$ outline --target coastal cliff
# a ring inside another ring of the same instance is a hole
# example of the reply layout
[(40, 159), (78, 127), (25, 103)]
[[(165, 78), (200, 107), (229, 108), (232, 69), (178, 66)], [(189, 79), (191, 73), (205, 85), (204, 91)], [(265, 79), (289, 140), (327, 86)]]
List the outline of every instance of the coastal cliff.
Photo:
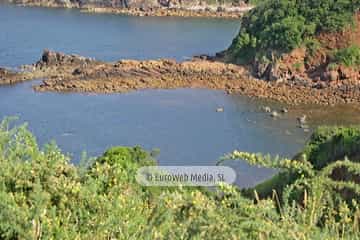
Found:
[(270, 0), (259, 3), (256, 8), (244, 15), (239, 33), (234, 39), (230, 47), (220, 54), (225, 61), (249, 66), (254, 77), (276, 85), (280, 88), (285, 85), (291, 88), (317, 89), (314, 93), (321, 94), (328, 91), (335, 97), (329, 97), (329, 103), (333, 104), (331, 99), (341, 97), (344, 103), (359, 103), (359, 99), (352, 97), (358, 94), (360, 87), (360, 15), (359, 11), (360, 1), (344, 1), (340, 3), (336, 1), (320, 0), (316, 1), (308, 0), (299, 1), (291, 0), (278, 1)]

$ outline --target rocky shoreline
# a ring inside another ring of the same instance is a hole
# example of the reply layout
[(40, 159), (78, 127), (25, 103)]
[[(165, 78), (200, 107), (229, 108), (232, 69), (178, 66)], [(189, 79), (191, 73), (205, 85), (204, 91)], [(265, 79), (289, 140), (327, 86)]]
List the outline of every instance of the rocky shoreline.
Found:
[(168, 17), (195, 17), (218, 18), (240, 18), (244, 13), (251, 9), (251, 7), (236, 8), (229, 10), (219, 8), (218, 10), (206, 9), (191, 9), (169, 8), (158, 8), (146, 10), (140, 8), (130, 9), (104, 8), (92, 8), (82, 8), (80, 12), (93, 13), (105, 13), (126, 15), (133, 16), (145, 16)]
[(285, 81), (267, 81), (254, 78), (248, 67), (222, 62), (215, 58), (204, 56), (194, 58), (188, 61), (180, 62), (169, 59), (139, 61), (135, 60), (122, 60), (115, 62), (104, 62), (75, 55), (71, 55), (45, 50), (40, 60), (35, 64), (23, 66), (19, 72), (12, 71), (0, 68), (0, 85), (17, 83), (33, 79), (44, 79), (40, 85), (33, 87), (38, 91), (73, 92), (112, 93), (121, 93), (138, 90), (147, 89), (203, 88), (223, 90), (229, 93), (238, 93), (249, 96), (276, 100), (290, 105), (307, 104), (334, 105), (348, 103), (356, 104), (360, 103), (360, 83), (352, 81), (345, 81), (317, 87), (319, 83), (311, 83), (305, 82), (301, 79), (296, 79)]
[(79, 1), (57, 0), (32, 0), (28, 1), (22, 0), (0, 0), (0, 3), (3, 2), (15, 4), (19, 6), (30, 7), (66, 8), (71, 8), (80, 9), (81, 12), (92, 13), (105, 13), (126, 15), (133, 16), (146, 16), (169, 17), (169, 16), (176, 17), (195, 17), (218, 18), (240, 18), (246, 12), (252, 9), (254, 7), (242, 1), (236, 1), (223, 4), (218, 3), (214, 4), (209, 4), (203, 1), (186, 1), (184, 4), (181, 0), (171, 1), (140, 1), (134, 0), (129, 2), (125, 0), (115, 1), (111, 5), (104, 1), (104, 2)]

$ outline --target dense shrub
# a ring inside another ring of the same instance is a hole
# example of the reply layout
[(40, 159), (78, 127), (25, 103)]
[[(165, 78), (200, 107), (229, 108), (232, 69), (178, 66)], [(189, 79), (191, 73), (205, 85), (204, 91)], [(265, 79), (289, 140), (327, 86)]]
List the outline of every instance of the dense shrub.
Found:
[[(225, 160), (234, 159), (246, 160), (250, 164), (278, 169), (279, 173), (272, 178), (250, 189), (246, 189), (242, 190), (243, 194), (259, 201), (262, 199), (271, 198), (277, 202), (280, 214), (284, 217), (298, 218), (293, 215), (296, 204), (301, 208), (301, 218), (306, 219), (310, 222), (322, 227), (322, 229), (335, 229), (342, 223), (343, 227), (358, 226), (351, 230), (354, 234), (350, 239), (360, 239), (358, 219), (360, 218), (359, 204), (360, 194), (360, 127), (321, 127), (314, 133), (302, 152), (297, 155), (293, 160), (288, 159), (274, 158), (260, 154), (253, 154), (237, 151), (225, 157)], [(335, 232), (341, 233), (337, 238), (342, 239), (347, 230), (335, 230)], [(353, 215), (353, 220), (344, 221), (343, 216), (348, 214)], [(330, 239), (331, 237), (324, 234), (319, 239)], [(313, 235), (310, 239), (318, 239)], [(309, 209), (309, 203), (311, 205), (312, 210)]]
[(306, 155), (306, 157), (312, 164), (316, 169), (321, 169), (333, 162), (340, 159), (344, 159), (346, 157), (350, 157), (355, 161), (359, 161), (360, 155), (360, 128), (356, 127), (348, 128), (350, 127), (340, 127), (336, 128), (330, 127), (321, 127), (316, 131), (314, 132), (309, 141), (306, 145), (302, 153)]
[[(273, 190), (275, 190), (281, 195), (287, 185), (291, 185), (303, 176), (310, 177), (326, 176), (326, 178), (331, 177), (334, 171), (343, 178), (358, 184), (348, 183), (342, 183), (342, 188), (349, 187), (351, 192), (357, 192), (357, 197), (360, 198), (360, 184), (359, 180), (360, 172), (360, 127), (319, 127), (312, 135), (302, 151), (294, 157), (295, 162), (288, 160), (289, 166), (285, 167), (280, 165), (279, 159), (264, 158), (261, 156), (250, 156), (258, 163), (262, 165), (267, 164), (268, 167), (279, 167), (284, 170), (262, 183), (258, 184), (255, 188), (243, 191), (247, 195), (253, 196), (253, 190), (256, 190), (258, 195), (261, 197), (271, 196)], [(343, 200), (352, 201), (353, 195), (348, 195), (352, 197)], [(242, 154), (248, 158), (250, 155)], [(333, 179), (325, 179), (332, 182)], [(349, 166), (352, 170), (348, 171)], [(351, 159), (351, 162), (347, 160), (345, 159)], [(337, 184), (334, 184), (335, 189)]]
[(360, 0), (316, 0), (266, 0), (244, 16), (239, 33), (228, 50), (237, 61), (248, 61), (252, 60), (258, 55), (262, 56), (266, 55), (269, 58), (282, 53), (288, 52), (302, 44), (305, 39), (313, 37), (317, 33), (323, 31), (338, 31), (353, 22), (353, 15), (360, 5)]
[(261, 4), (266, 0), (246, 0), (245, 3), (253, 5), (257, 5)]
[(0, 239), (280, 239), (359, 239), (359, 212), (356, 202), (350, 203), (333, 201), (336, 193), (321, 181), (326, 178), (316, 177), (312, 172), (310, 163), (279, 160), (267, 162), (266, 166), (276, 166), (301, 173), (295, 185), (284, 187), (284, 192), (290, 194), (295, 186), (307, 191), (296, 191), (305, 194), (305, 201), (280, 204), (279, 198), (259, 200), (255, 203), (250, 199), (244, 198), (235, 187), (222, 185), (215, 192), (197, 188), (151, 188), (139, 186), (134, 179), (136, 170), (143, 165), (154, 165), (155, 161), (150, 154), (140, 148), (118, 147), (112, 148), (83, 168), (71, 164), (69, 159), (52, 143), (40, 149), (31, 133), (23, 126), (11, 128), (6, 120), (0, 126)]
[(336, 51), (335, 54), (335, 62), (350, 67), (359, 66), (360, 64), (360, 47), (356, 46), (357, 45), (352, 45), (352, 46), (342, 49)]

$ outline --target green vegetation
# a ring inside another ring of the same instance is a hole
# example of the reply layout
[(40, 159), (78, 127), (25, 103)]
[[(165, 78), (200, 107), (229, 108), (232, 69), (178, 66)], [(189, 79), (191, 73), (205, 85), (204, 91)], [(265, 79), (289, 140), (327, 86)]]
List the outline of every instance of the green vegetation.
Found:
[(306, 48), (307, 52), (307, 55), (311, 57), (313, 57), (317, 51), (319, 48), (320, 50), (321, 45), (318, 40), (317, 40), (313, 38), (308, 38), (304, 40), (304, 44)]
[(303, 63), (299, 62), (297, 62), (293, 64), (293, 66), (296, 70), (300, 70), (303, 66)]
[[(11, 127), (9, 121), (3, 121), (0, 126), (0, 239), (280, 239), (360, 239), (359, 232), (360, 209), (355, 199), (359, 199), (359, 185), (349, 181), (334, 180), (331, 173), (339, 168), (346, 168), (350, 176), (359, 176), (359, 163), (348, 161), (335, 161), (318, 170), (318, 166), (328, 155), (321, 152), (331, 147), (326, 143), (332, 139), (341, 145), (337, 151), (351, 151), (357, 142), (359, 129), (320, 130), (305, 148), (303, 161), (295, 161), (278, 158), (274, 159), (251, 154), (236, 152), (227, 157), (245, 159), (252, 164), (278, 168), (292, 176), (294, 181), (281, 189), (281, 195), (273, 192), (271, 197), (262, 199), (255, 193), (255, 203), (234, 187), (223, 185), (213, 192), (205, 189), (176, 187), (168, 188), (142, 187), (135, 182), (135, 172), (140, 166), (156, 164), (152, 155), (138, 147), (115, 147), (108, 150), (99, 158), (86, 161), (79, 166), (72, 165), (69, 158), (65, 155), (53, 144), (49, 144), (40, 150), (35, 139), (25, 126)], [(340, 135), (344, 140), (338, 140)]]
[[(313, 134), (301, 153), (297, 154), (293, 159), (298, 161), (298, 164), (304, 164), (308, 176), (326, 176), (336, 168), (340, 168), (344, 164), (347, 166), (352, 165), (360, 167), (360, 127), (319, 127)], [(298, 171), (292, 171), (296, 168), (292, 167), (281, 172), (270, 179), (258, 185), (253, 189), (248, 189), (244, 192), (248, 195), (252, 195), (254, 190), (256, 190), (258, 195), (262, 197), (270, 196), (273, 189), (281, 194), (286, 185), (293, 184), (300, 176)], [(268, 157), (262, 161), (272, 162), (267, 166), (277, 168), (277, 164), (278, 160), (274, 160)], [(360, 185), (354, 187), (351, 182), (348, 188), (353, 189), (360, 197)], [(351, 159), (353, 162), (344, 161), (336, 162), (340, 159)], [(351, 200), (351, 198), (346, 200)]]
[(355, 45), (353, 45), (346, 48), (337, 50), (334, 57), (335, 57), (335, 62), (350, 67), (359, 66), (360, 64), (360, 47)]
[(238, 62), (248, 62), (264, 56), (272, 60), (281, 54), (288, 52), (304, 44), (306, 39), (313, 39), (317, 33), (325, 31), (330, 32), (338, 31), (353, 23), (353, 16), (355, 12), (360, 6), (360, 0), (316, 0), (265, 0), (243, 17), (240, 31), (230, 47), (229, 51), (233, 58)]
[(354, 161), (360, 161), (360, 128), (352, 128), (340, 127), (336, 128), (326, 127), (321, 127), (313, 134), (310, 140), (303, 150), (303, 154), (307, 155), (307, 158), (316, 169), (321, 169), (333, 162), (340, 159), (344, 159), (346, 156), (350, 158)]
[(340, 67), (339, 66), (337, 63), (333, 62), (329, 64), (328, 63), (327, 69), (331, 71), (338, 71), (336, 70)]
[(246, 0), (245, 3), (253, 5), (258, 5), (264, 2), (264, 0)]

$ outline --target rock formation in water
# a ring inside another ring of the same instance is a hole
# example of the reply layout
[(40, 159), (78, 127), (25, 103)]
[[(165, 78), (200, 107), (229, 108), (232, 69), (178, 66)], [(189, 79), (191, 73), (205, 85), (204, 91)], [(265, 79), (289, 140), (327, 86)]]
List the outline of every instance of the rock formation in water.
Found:
[(45, 50), (40, 60), (32, 65), (23, 66), (18, 73), (7, 69), (0, 68), (0, 85), (13, 84), (33, 79), (43, 79), (42, 83), (34, 88), (38, 91), (77, 92), (110, 93), (120, 93), (144, 89), (201, 88), (224, 90), (229, 93), (233, 92), (251, 96), (276, 100), (290, 104), (308, 104), (313, 103), (326, 105), (331, 104), (360, 103), (360, 85), (344, 80), (341, 85), (328, 85), (323, 88), (316, 88), (311, 85), (294, 84), (290, 81), (279, 82), (275, 81), (264, 81), (252, 77), (248, 67), (222, 62), (217, 58), (202, 56), (181, 63), (171, 59), (149, 60), (120, 60), (116, 62), (104, 62), (76, 55), (71, 55)]

